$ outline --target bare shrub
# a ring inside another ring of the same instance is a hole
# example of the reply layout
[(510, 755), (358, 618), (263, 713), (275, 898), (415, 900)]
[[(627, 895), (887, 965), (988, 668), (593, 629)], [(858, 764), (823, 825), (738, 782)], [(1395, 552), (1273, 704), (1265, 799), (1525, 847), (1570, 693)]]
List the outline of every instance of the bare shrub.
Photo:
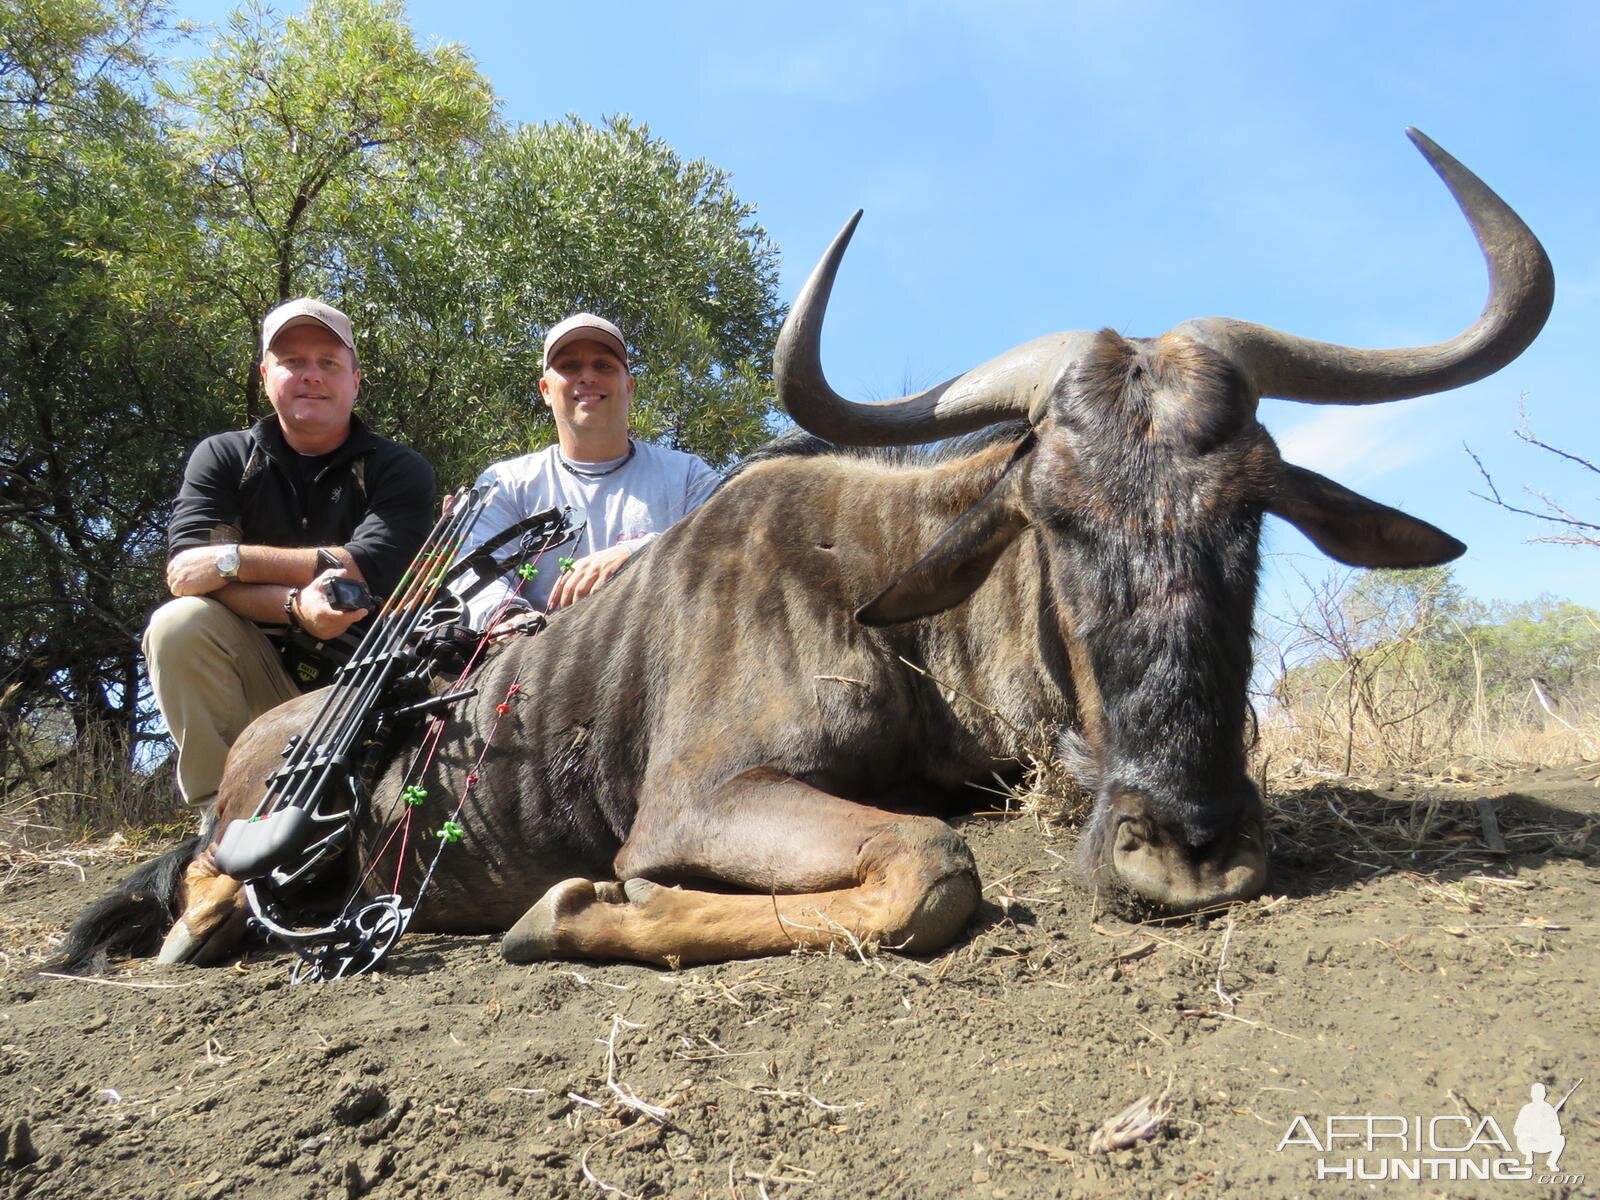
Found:
[(1273, 668), (1271, 683), (1255, 695), (1260, 732), (1257, 752), (1261, 773), (1319, 774), (1438, 773), (1462, 769), (1463, 760), (1483, 766), (1549, 765), (1600, 758), (1600, 615), (1574, 604), (1550, 599), (1492, 609), (1464, 596), (1444, 568), (1411, 572), (1343, 572), (1311, 587), (1309, 599), (1296, 614), (1264, 620), (1257, 655)]
[(186, 830), (192, 820), (174, 791), (170, 769), (165, 763), (151, 769), (128, 766), (125, 749), (114, 739), (92, 728), (78, 738), (74, 750), (58, 755), (46, 771), (14, 774), (0, 784), (0, 845), (34, 846), (73, 841), (114, 830), (139, 830), (175, 826)]
[[(1543, 490), (1524, 484), (1522, 491), (1540, 504), (1540, 509), (1531, 509), (1512, 504), (1503, 498), (1489, 470), (1469, 445), (1464, 449), (1472, 459), (1489, 490), (1489, 495), (1473, 494), (1505, 510), (1556, 526), (1558, 531), (1530, 539), (1535, 542), (1579, 546), (1600, 547), (1600, 523), (1577, 516)], [(1600, 467), (1589, 459), (1543, 440), (1533, 431), (1527, 408), (1527, 396), (1525, 392), (1519, 399), (1519, 428), (1513, 432), (1518, 440), (1547, 454), (1570, 467), (1600, 477)]]

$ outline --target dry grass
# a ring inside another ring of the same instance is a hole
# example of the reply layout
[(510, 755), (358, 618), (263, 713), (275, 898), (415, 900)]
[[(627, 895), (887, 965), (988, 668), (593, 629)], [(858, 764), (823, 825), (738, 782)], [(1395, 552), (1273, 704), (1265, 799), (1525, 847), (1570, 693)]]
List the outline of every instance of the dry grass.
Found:
[(1013, 804), (1022, 813), (1042, 822), (1076, 826), (1086, 819), (1093, 807), (1094, 796), (1082, 786), (1066, 762), (1056, 753), (1050, 740), (1041, 734), (1030, 741), (1023, 777), (1012, 790)]
[[(11, 899), (19, 889), (47, 878), (85, 880), (88, 867), (106, 864), (122, 869), (142, 859), (152, 845), (161, 845), (188, 834), (193, 820), (173, 797), (168, 772), (127, 772), (112, 749), (93, 742), (80, 753), (64, 757), (43, 779), (26, 784), (13, 779), (0, 786), (0, 905)], [(0, 911), (0, 966), (36, 965), (51, 954), (60, 934), (54, 926)]]
[(74, 753), (62, 756), (42, 777), (0, 781), (0, 853), (75, 844), (92, 837), (120, 831), (132, 838), (180, 836), (189, 832), (193, 819), (176, 796), (168, 765), (151, 770), (128, 769), (118, 748), (104, 738), (87, 733)]
[(1564, 702), (1551, 714), (1535, 705), (1469, 708), (1464, 719), (1427, 709), (1401, 720), (1385, 721), (1323, 705), (1276, 706), (1261, 716), (1255, 753), (1258, 775), (1275, 785), (1314, 777), (1396, 775), (1404, 777), (1467, 780), (1474, 776), (1532, 767), (1551, 767), (1600, 761), (1600, 698), (1586, 696)]
[(1168, 1102), (1171, 1080), (1159, 1095), (1145, 1095), (1106, 1121), (1092, 1133), (1088, 1143), (1088, 1153), (1093, 1154), (1104, 1154), (1131, 1146), (1141, 1140), (1154, 1137), (1166, 1128), (1172, 1115), (1172, 1108)]
[[(6, 905), (24, 885), (48, 878), (85, 880), (88, 867), (103, 864), (125, 867), (144, 856), (134, 843), (119, 833), (98, 841), (65, 845), (55, 842), (47, 848), (37, 844), (34, 848), (0, 839), (0, 968), (37, 965), (51, 955), (60, 938), (59, 927), (30, 916), (20, 916)], [(0, 824), (0, 833), (10, 827)]]

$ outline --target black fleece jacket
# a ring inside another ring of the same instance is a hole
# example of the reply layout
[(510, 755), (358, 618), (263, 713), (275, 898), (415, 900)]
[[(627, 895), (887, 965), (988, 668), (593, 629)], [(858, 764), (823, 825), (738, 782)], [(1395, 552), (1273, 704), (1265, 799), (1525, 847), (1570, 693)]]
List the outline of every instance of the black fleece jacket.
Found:
[(270, 415), (249, 429), (218, 434), (200, 442), (189, 458), (168, 529), (169, 556), (195, 546), (233, 542), (289, 548), (342, 545), (350, 553), (374, 595), (386, 596), (398, 581), (434, 523), (435, 483), (432, 468), (418, 452), (372, 433), (353, 415), (349, 436), (301, 495), (292, 450), (284, 440), (276, 415)]

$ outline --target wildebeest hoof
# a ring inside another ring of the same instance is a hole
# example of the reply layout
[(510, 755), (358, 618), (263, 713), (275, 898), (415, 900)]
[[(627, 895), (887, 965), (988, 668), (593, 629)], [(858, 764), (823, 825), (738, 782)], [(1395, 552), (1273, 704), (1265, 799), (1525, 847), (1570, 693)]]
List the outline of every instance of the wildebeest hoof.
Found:
[(242, 911), (227, 914), (226, 919), (212, 924), (210, 929), (198, 935), (192, 932), (187, 921), (180, 919), (170, 929), (157, 956), (161, 964), (189, 964), (197, 966), (212, 966), (229, 958), (236, 949), (245, 929), (247, 915)]
[(589, 879), (573, 878), (555, 885), (518, 920), (502, 939), (501, 954), (506, 961), (516, 963), (541, 961), (564, 956), (558, 944), (560, 927), (592, 904), (612, 897), (599, 895), (601, 888), (613, 894), (621, 890), (613, 883), (596, 884)]
[(169, 931), (157, 956), (157, 962), (167, 965), (192, 962), (204, 943), (204, 939), (197, 938), (190, 932), (186, 923), (180, 919)]
[(247, 930), (249, 914), (239, 881), (220, 872), (209, 852), (202, 852), (185, 867), (181, 889), (183, 900), (180, 917), (168, 932), (157, 959), (164, 964), (185, 963), (200, 966), (216, 965), (232, 957)]
[(631, 878), (621, 885), (624, 894), (629, 902), (638, 903), (644, 903), (649, 901), (659, 889), (659, 885), (642, 878)]

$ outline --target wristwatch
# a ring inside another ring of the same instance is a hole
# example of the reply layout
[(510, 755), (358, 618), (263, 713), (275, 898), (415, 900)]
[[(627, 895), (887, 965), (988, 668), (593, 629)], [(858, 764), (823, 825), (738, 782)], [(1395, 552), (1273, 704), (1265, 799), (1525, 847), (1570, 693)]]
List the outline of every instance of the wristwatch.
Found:
[(229, 582), (237, 581), (240, 567), (240, 552), (237, 544), (230, 544), (221, 548), (216, 556), (214, 565), (221, 578)]

